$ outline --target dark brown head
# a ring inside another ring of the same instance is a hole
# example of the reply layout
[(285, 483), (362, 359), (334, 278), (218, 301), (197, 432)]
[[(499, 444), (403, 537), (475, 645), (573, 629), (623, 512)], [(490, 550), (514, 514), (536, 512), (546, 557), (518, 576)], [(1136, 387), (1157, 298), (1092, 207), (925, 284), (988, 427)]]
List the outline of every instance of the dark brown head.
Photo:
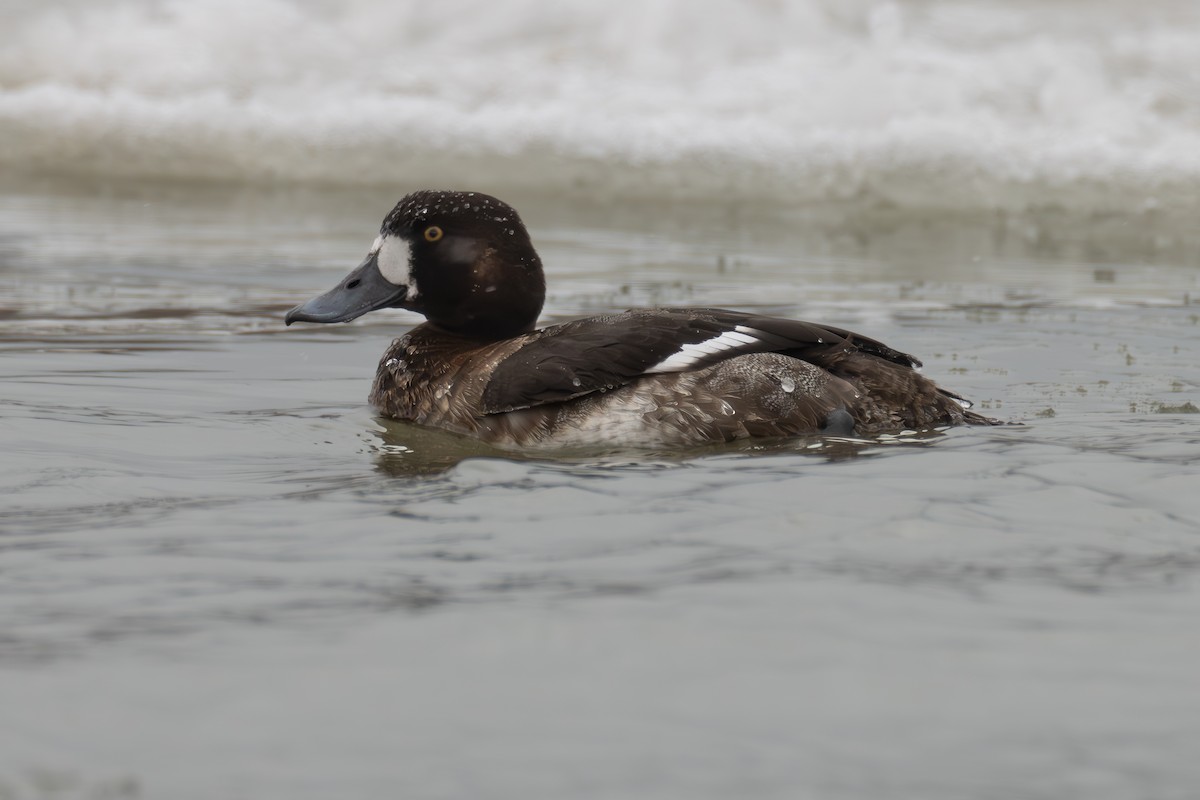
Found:
[(388, 214), (366, 259), (333, 290), (289, 311), (284, 321), (347, 322), (377, 308), (397, 307), (419, 312), (432, 323), (448, 331), (480, 339), (502, 339), (533, 329), (544, 300), (545, 288), (541, 262), (516, 211), (500, 200), (480, 193), (425, 190), (408, 195)]

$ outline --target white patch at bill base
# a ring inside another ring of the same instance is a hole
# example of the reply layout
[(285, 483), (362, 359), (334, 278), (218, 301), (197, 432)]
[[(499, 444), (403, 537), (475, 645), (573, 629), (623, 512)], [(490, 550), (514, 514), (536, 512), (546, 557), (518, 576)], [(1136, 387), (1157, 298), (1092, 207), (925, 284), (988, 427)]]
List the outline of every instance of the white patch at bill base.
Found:
[(409, 298), (414, 297), (416, 288), (413, 282), (411, 272), (411, 248), (408, 242), (402, 238), (390, 236), (383, 236), (377, 254), (377, 265), (380, 273), (385, 280), (396, 286), (409, 286)]

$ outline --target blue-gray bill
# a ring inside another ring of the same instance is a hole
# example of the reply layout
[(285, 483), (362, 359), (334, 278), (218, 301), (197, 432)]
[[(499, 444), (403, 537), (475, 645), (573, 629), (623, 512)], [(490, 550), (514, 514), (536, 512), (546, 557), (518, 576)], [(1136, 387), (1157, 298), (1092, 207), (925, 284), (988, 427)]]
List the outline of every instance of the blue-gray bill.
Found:
[(285, 324), (290, 326), (294, 322), (330, 323), (351, 321), (373, 310), (397, 305), (403, 302), (408, 292), (408, 286), (393, 284), (385, 279), (378, 268), (377, 254), (371, 254), (333, 289), (289, 310), (285, 317)]

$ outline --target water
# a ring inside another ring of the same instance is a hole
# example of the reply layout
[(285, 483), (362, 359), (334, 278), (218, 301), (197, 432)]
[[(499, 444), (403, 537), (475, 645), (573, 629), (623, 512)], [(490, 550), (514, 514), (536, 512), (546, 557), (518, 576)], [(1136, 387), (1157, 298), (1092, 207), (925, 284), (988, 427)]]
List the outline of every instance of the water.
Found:
[(857, 329), (925, 358), (927, 374), (1019, 425), (859, 443), (816, 440), (681, 453), (594, 452), (530, 460), (373, 417), (364, 400), (379, 354), (415, 317), (389, 310), (345, 326), (283, 328), (282, 313), (355, 265), (399, 190), (71, 181), (8, 182), (0, 194), (0, 377), (4, 398), (0, 429), (0, 798), (475, 797), (1186, 798), (1198, 783), (1200, 570), (1199, 257), (1189, 234), (1136, 217), (969, 215), (755, 206), (589, 203), (511, 191), (549, 268), (548, 320), (656, 302), (758, 308)]
[[(1200, 233), (1200, 7), (1188, 0), (684, 2), (470, 2), (236, 0), (0, 0), (0, 613), (0, 800), (156, 798), (822, 798), (1191, 800), (1200, 784), (1200, 580)], [(460, 188), (497, 194), (520, 209), (548, 268), (547, 322), (641, 305), (716, 305), (790, 315), (854, 329), (921, 357), (930, 376), (1014, 425), (852, 442), (817, 438), (677, 452), (581, 451), (529, 458), (374, 417), (364, 401), (379, 355), (416, 317), (387, 310), (344, 326), (282, 326), (283, 311), (331, 285), (361, 259), (395, 200), (415, 188)]]

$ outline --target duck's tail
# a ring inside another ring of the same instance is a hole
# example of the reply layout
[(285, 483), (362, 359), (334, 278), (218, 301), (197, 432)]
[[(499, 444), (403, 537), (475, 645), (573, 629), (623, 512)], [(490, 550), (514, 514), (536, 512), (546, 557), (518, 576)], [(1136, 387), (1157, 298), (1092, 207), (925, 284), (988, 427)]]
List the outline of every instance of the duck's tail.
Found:
[(940, 394), (952, 400), (962, 408), (962, 424), (988, 426), (1005, 425), (1004, 421), (984, 416), (970, 409), (974, 403), (953, 392), (941, 387), (937, 387)]

